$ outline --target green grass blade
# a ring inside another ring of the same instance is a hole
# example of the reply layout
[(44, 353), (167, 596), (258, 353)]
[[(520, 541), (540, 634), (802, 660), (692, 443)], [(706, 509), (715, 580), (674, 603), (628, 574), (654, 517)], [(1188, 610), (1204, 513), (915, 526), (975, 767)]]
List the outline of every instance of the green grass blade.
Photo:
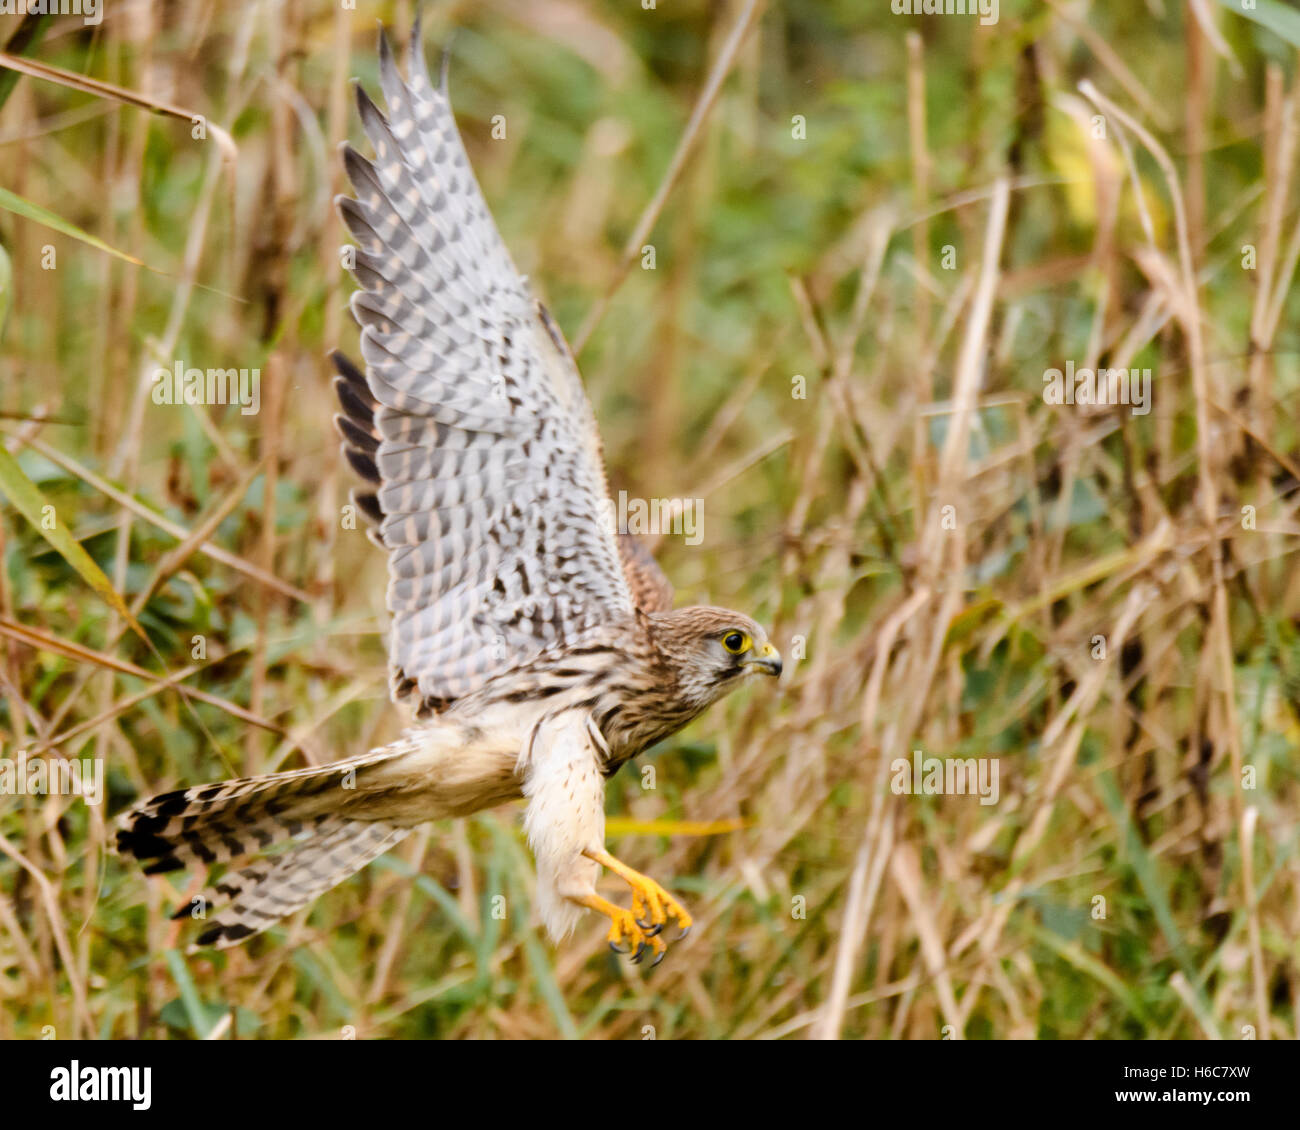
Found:
[(565, 1001), (564, 994), (556, 980), (550, 959), (542, 944), (534, 934), (526, 931), (522, 936), (522, 943), (530, 970), (534, 977), (538, 993), (547, 1006), (563, 1039), (574, 1040), (579, 1036), (575, 1021)]
[(377, 859), (372, 866), (391, 871), (411, 879), (418, 890), (436, 903), (458, 932), (471, 947), (476, 946), (478, 941), (478, 933), (462, 912), (455, 898), (432, 877), (416, 871), (404, 860), (397, 856), (385, 855)]
[(1294, 46), (1300, 47), (1300, 13), (1276, 0), (1256, 0), (1256, 6), (1252, 9), (1243, 9), (1240, 0), (1218, 0), (1222, 7), (1264, 27)]
[(1116, 999), (1122, 1001), (1134, 1017), (1147, 1028), (1152, 1028), (1153, 1021), (1138, 995), (1123, 982), (1104, 962), (1085, 951), (1079, 943), (1066, 941), (1051, 931), (1041, 927), (1031, 927), (1035, 938), (1080, 972), (1090, 977), (1111, 992)]
[(173, 948), (165, 952), (168, 967), (179, 991), (186, 1013), (197, 1038), (206, 1039), (210, 1031), (205, 1013), (205, 1009), (190, 975), (181, 953)]
[(96, 563), (58, 519), (57, 512), (23, 471), (15, 458), (0, 444), (0, 490), (27, 520), (86, 582), (97, 593), (119, 614), (142, 639), (148, 639), (119, 594)]
[(47, 227), (136, 266), (146, 266), (141, 260), (117, 249), (46, 209), (4, 188), (0, 188), (0, 207), (22, 217)]
[(1098, 776), (1098, 790), (1121, 835), (1120, 848), (1133, 870), (1150, 906), (1158, 927), (1197, 998), (1207, 1014), (1212, 1012), (1201, 983), (1202, 979), (1191, 959), (1188, 949), (1170, 905), (1157, 861), (1147, 850), (1132, 820), (1125, 801), (1113, 774), (1106, 772)]
[[(6, 42), (3, 49), (6, 54), (21, 56), (30, 54), (39, 44), (53, 16), (48, 13), (33, 13), (29, 12)], [(5, 104), (20, 78), (20, 73), (11, 69), (0, 70), (0, 109)]]

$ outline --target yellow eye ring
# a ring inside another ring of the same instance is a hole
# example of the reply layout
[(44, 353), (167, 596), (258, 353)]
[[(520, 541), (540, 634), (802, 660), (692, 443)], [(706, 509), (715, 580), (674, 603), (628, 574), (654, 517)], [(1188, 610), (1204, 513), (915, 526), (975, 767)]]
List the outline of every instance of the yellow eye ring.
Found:
[(722, 637), (722, 645), (727, 652), (737, 655), (741, 654), (751, 647), (752, 641), (748, 635), (739, 631), (731, 631)]

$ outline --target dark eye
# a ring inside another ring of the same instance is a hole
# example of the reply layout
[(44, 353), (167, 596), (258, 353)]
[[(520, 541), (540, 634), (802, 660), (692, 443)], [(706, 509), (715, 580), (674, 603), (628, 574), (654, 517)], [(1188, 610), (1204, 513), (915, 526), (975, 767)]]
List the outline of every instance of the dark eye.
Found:
[(750, 638), (745, 634), (738, 631), (733, 631), (726, 634), (722, 639), (723, 646), (730, 654), (740, 654), (750, 647)]

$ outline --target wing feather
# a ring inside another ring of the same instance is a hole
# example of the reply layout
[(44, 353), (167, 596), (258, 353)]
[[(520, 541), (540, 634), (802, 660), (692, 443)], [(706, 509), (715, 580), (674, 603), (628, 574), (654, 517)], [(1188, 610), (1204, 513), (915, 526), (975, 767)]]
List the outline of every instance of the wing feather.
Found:
[(551, 649), (573, 644), (603, 624), (633, 615), (634, 600), (614, 530), (599, 438), (578, 371), (562, 336), (515, 269), (470, 168), (444, 86), (430, 83), (420, 47), (418, 20), (412, 34), (409, 83), (401, 78), (385, 36), (380, 39), (380, 76), (386, 115), (358, 87), (357, 102), (364, 131), (376, 154), (372, 162), (345, 144), (342, 158), (356, 198), (339, 197), (339, 213), (358, 244), (352, 312), (360, 326), (364, 376), (338, 355), (336, 384), (345, 413), (337, 418), (348, 460), (375, 486), (357, 504), (378, 522), (377, 537), (389, 553), (390, 664), (394, 697), (417, 693), (425, 710), (438, 710)]

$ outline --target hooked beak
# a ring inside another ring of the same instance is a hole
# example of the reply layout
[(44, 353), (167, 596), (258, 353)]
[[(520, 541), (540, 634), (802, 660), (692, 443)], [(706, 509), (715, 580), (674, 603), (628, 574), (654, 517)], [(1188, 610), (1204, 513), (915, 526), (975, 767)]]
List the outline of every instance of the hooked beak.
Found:
[(772, 676), (779, 676), (783, 669), (782, 657), (779, 652), (771, 643), (766, 643), (760, 651), (755, 652), (751, 658), (746, 661), (746, 665), (757, 669)]

